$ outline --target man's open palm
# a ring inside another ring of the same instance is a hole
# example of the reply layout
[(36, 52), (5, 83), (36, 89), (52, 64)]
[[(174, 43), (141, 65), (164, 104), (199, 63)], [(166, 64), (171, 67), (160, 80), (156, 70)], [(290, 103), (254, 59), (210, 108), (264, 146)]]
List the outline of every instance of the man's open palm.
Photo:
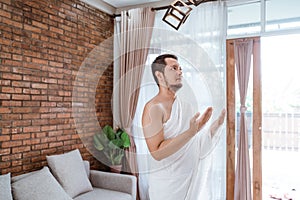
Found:
[(200, 116), (200, 118), (196, 120), (196, 121), (198, 125), (198, 131), (200, 131), (210, 118), (212, 114), (212, 109), (213, 111), (212, 107), (208, 107), (204, 113)]

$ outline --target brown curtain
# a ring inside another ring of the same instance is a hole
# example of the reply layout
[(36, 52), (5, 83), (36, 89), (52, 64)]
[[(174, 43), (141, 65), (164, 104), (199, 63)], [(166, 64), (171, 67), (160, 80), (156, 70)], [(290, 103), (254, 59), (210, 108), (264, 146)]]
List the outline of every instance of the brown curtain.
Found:
[(251, 63), (251, 58), (253, 46), (253, 39), (244, 39), (242, 40), (236, 40), (234, 43), (234, 52), (236, 64), (238, 83), (239, 83), (240, 101), (241, 102), (240, 109), (241, 116), (240, 117), (240, 129), (238, 147), (238, 151), (236, 171), (235, 177), (234, 200), (252, 200), (251, 189), (251, 183), (250, 164), (249, 160), (248, 139), (248, 134), (245, 113), (247, 109), (245, 105), (246, 98), (250, 71)]
[(131, 137), (131, 146), (126, 153), (126, 158), (128, 165), (125, 165), (124, 171), (136, 174), (138, 173), (136, 158), (136, 150), (133, 138), (131, 132), (132, 121), (135, 113), (139, 94), (139, 89), (142, 77), (144, 71), (144, 67), (147, 57), (151, 39), (155, 16), (155, 12), (151, 11), (151, 8), (139, 8), (121, 12), (120, 44), (120, 60), (119, 99), (119, 106), (120, 124), (127, 132)]

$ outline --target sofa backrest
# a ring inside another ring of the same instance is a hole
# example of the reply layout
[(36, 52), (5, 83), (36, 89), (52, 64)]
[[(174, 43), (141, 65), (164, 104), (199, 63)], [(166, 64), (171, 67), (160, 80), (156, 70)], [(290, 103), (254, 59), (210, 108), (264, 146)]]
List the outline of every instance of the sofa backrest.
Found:
[[(19, 175), (11, 178), (11, 181), (14, 182), (26, 177), (27, 176), (31, 175), (32, 174), (36, 173), (36, 171), (32, 171), (34, 172), (31, 172)], [(90, 178), (90, 165), (89, 161), (84, 160), (83, 163), (84, 161), (84, 166), (88, 177)]]

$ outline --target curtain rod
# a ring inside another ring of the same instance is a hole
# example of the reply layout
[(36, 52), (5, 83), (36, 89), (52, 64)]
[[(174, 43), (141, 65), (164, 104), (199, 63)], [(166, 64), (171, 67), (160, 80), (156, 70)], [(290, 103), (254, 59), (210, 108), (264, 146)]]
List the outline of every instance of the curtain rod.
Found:
[[(155, 7), (151, 8), (152, 11), (156, 11), (168, 9), (170, 6), (171, 5), (167, 6)], [(217, 1), (219, 0), (204, 0), (200, 2), (200, 4), (203, 3)], [(114, 19), (115, 17), (119, 17), (122, 15), (120, 14), (113, 14)], [(192, 4), (189, 0), (188, 2), (183, 2), (188, 5), (193, 5), (193, 2)]]

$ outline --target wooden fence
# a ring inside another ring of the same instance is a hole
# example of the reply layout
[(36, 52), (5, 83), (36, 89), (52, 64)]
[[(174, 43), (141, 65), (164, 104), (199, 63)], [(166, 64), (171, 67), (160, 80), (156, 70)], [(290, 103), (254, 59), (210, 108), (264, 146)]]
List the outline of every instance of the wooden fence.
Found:
[[(268, 149), (285, 150), (299, 151), (300, 145), (300, 113), (264, 113), (263, 118), (262, 125), (263, 123), (262, 132), (263, 136), (262, 137), (262, 144), (264, 149)], [(253, 146), (252, 145), (252, 113), (246, 113), (249, 138), (249, 147)], [(240, 123), (240, 113), (237, 113), (237, 141), (238, 139)]]

